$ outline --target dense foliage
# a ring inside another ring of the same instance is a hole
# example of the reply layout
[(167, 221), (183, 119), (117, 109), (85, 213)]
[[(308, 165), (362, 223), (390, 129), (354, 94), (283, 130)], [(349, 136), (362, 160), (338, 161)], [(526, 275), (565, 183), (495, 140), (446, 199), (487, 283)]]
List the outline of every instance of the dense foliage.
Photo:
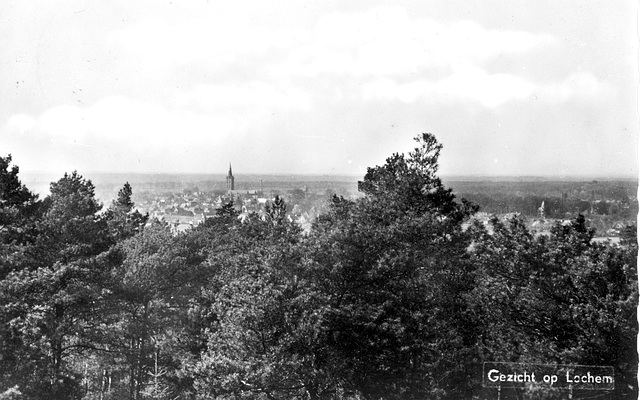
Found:
[[(364, 197), (351, 200), (336, 196), (328, 198), (326, 209), (306, 232), (288, 217), (286, 203), (277, 196), (261, 213), (239, 214), (233, 204), (226, 204), (200, 226), (176, 236), (169, 227), (135, 211), (128, 182), (105, 211), (95, 197), (93, 183), (74, 172), (51, 184), (51, 194), (41, 201), (21, 184), (10, 157), (0, 158), (0, 399), (469, 399), (496, 396), (482, 387), (482, 362), (497, 361), (614, 366), (617, 386), (610, 398), (637, 398), (637, 285), (635, 225), (627, 228), (621, 245), (592, 243), (593, 232), (580, 215), (570, 224), (556, 225), (548, 235), (534, 235), (519, 218), (504, 221), (494, 218), (488, 226), (468, 222), (479, 207), (454, 195), (436, 175), (441, 146), (431, 134), (422, 134), (414, 152), (389, 156), (384, 165), (370, 168), (358, 186)], [(513, 391), (514, 398), (541, 398), (558, 394)]]
[(616, 221), (633, 220), (638, 212), (638, 203), (631, 196), (637, 192), (638, 184), (636, 180), (595, 181), (577, 180), (570, 181), (530, 180), (505, 180), (487, 181), (468, 181), (456, 180), (455, 185), (456, 193), (480, 205), (484, 212), (499, 214), (513, 212), (518, 212), (529, 217), (536, 217), (539, 213), (539, 208), (544, 201), (545, 213), (547, 217), (562, 219), (569, 215), (580, 213), (603, 217)]

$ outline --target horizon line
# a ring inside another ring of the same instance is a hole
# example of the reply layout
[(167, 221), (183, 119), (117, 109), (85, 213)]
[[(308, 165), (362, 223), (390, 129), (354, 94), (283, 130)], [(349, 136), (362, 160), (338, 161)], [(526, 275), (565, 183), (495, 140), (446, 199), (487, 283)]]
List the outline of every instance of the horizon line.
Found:
[[(436, 177), (449, 180), (453, 179), (458, 180), (470, 179), (474, 180), (481, 179), (548, 179), (569, 180), (582, 179), (627, 179), (640, 180), (639, 175), (627, 174), (564, 174), (560, 175), (548, 174), (494, 174), (462, 173), (440, 174)], [(205, 176), (227, 176), (224, 172), (219, 173), (207, 172), (126, 172), (91, 171), (84, 173), (79, 173), (84, 177), (89, 177), (92, 175), (131, 175), (137, 176), (144, 175), (156, 176), (169, 175), (188, 176), (186, 175)], [(248, 176), (252, 175), (273, 176), (317, 176), (346, 177), (362, 179), (366, 173), (361, 174), (349, 173), (315, 172), (296, 172), (292, 173), (276, 172), (247, 172), (243, 173), (234, 173), (234, 176)], [(57, 175), (57, 172), (47, 171), (20, 171), (18, 175)], [(65, 173), (70, 173), (74, 171), (68, 171)]]

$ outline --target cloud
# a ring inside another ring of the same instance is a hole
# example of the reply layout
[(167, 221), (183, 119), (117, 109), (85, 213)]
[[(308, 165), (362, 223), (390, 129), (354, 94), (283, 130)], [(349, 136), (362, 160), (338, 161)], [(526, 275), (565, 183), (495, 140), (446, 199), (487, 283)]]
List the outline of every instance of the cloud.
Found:
[[(352, 159), (354, 165), (376, 165), (390, 149), (420, 131), (433, 131), (454, 143), (475, 144), (460, 149), (463, 158), (499, 137), (502, 141), (511, 134), (497, 132), (493, 122), (479, 127), (480, 118), (495, 118), (518, 137), (554, 131), (554, 124), (565, 123), (564, 135), (583, 138), (586, 130), (578, 127), (592, 116), (636, 128), (629, 121), (606, 116), (628, 115), (618, 110), (629, 89), (619, 83), (631, 73), (628, 62), (616, 70), (610, 58), (602, 57), (613, 45), (623, 48), (626, 42), (610, 41), (605, 51), (594, 39), (602, 34), (577, 22), (558, 24), (562, 12), (547, 20), (548, 8), (539, 8), (538, 19), (524, 14), (519, 5), (514, 20), (509, 6), (490, 16), (486, 10), (457, 13), (424, 5), (375, 7), (352, 12), (335, 12), (360, 6), (294, 5), (226, 5), (201, 2), (200, 6), (150, 5), (119, 15), (130, 7), (107, 7), (76, 14), (71, 9), (53, 30), (45, 23), (54, 13), (33, 21), (33, 31), (42, 35), (32, 41), (30, 69), (18, 64), (4, 74), (20, 82), (4, 88), (9, 95), (2, 120), (6, 123), (0, 134), (7, 150), (25, 155), (46, 168), (54, 156), (74, 168), (77, 160), (109, 170), (119, 160), (143, 164), (135, 170), (193, 171), (206, 170), (214, 157), (240, 164), (241, 159), (254, 169), (284, 172), (297, 170), (300, 161), (311, 171), (330, 171)], [(475, 172), (473, 156), (467, 168)], [(579, 48), (577, 39), (590, 47)], [(477, 20), (457, 21), (457, 16)], [(595, 32), (593, 37), (575, 32)], [(613, 133), (615, 127), (601, 125)], [(575, 70), (578, 60), (584, 69)]]
[(211, 84), (200, 84), (180, 95), (176, 101), (176, 105), (181, 108), (192, 107), (208, 112), (227, 111), (241, 111), (244, 115), (257, 114), (261, 115), (273, 111), (287, 111), (292, 110), (309, 111), (311, 107), (311, 99), (308, 93), (299, 88), (283, 85), (277, 86), (264, 82), (254, 81), (242, 85), (222, 84), (215, 85)]
[(523, 79), (509, 74), (489, 74), (479, 69), (469, 69), (457, 72), (446, 78), (438, 81), (418, 80), (403, 84), (397, 84), (394, 80), (387, 79), (374, 81), (363, 85), (363, 96), (365, 100), (395, 100), (407, 103), (411, 103), (421, 100), (436, 102), (446, 99), (475, 101), (489, 108), (497, 107), (511, 100), (526, 98), (533, 93), (535, 86)]
[(31, 116), (26, 114), (18, 114), (11, 116), (7, 122), (7, 126), (9, 130), (22, 134), (27, 133), (32, 130), (37, 126), (37, 120)]
[(107, 46), (117, 52), (128, 65), (133, 58), (140, 69), (159, 75), (165, 74), (175, 67), (195, 64), (214, 69), (236, 63), (242, 57), (261, 57), (274, 49), (287, 48), (299, 41), (304, 32), (290, 28), (270, 29), (266, 27), (253, 25), (248, 15), (239, 13), (209, 14), (175, 23), (171, 23), (165, 19), (157, 17), (141, 21), (126, 28), (110, 32), (106, 39)]
[(531, 95), (535, 86), (531, 83), (519, 77), (509, 74), (500, 73), (498, 74), (489, 74), (482, 70), (478, 69), (469, 69), (467, 70), (458, 72), (436, 84), (437, 90), (445, 95), (449, 95), (476, 100), (486, 107), (492, 108), (503, 104), (510, 100), (521, 99), (525, 98)]
[(68, 105), (58, 106), (50, 109), (38, 116), (18, 115), (10, 117), (6, 125), (9, 132), (26, 131), (26, 127), (34, 135), (40, 135), (56, 141), (88, 145), (110, 141), (116, 143), (126, 142), (128, 146), (141, 149), (151, 147), (155, 145), (170, 146), (179, 138), (183, 140), (204, 141), (214, 142), (217, 137), (234, 134), (236, 122), (223, 117), (207, 116), (190, 111), (177, 109), (171, 110), (153, 103), (137, 101), (121, 96), (113, 96), (102, 99), (91, 106), (84, 107)]
[(420, 73), (426, 68), (456, 68), (480, 65), (493, 57), (506, 53), (523, 53), (536, 48), (556, 44), (557, 40), (550, 35), (524, 32), (489, 30), (476, 23), (465, 21), (447, 24), (428, 19), (410, 17), (404, 9), (397, 7), (375, 7), (364, 13), (343, 14), (332, 14), (320, 18), (314, 31), (308, 36), (310, 41), (298, 43), (291, 51), (291, 56), (280, 65), (281, 71), (287, 74), (296, 74), (313, 77), (322, 74), (337, 74), (361, 77), (403, 75)]
[[(167, 154), (189, 154), (199, 149), (199, 157), (203, 157), (202, 149), (214, 150), (216, 154), (232, 153), (234, 146), (250, 146), (260, 136), (267, 135), (265, 127), (277, 120), (284, 120), (294, 112), (305, 112), (311, 109), (311, 101), (308, 95), (301, 89), (284, 85), (277, 87), (264, 82), (257, 81), (241, 85), (226, 84), (222, 85), (201, 84), (181, 93), (168, 105), (163, 105), (159, 102), (139, 100), (124, 96), (111, 96), (105, 97), (90, 105), (61, 105), (49, 109), (39, 115), (17, 114), (9, 117), (5, 125), (5, 132), (9, 134), (9, 138), (20, 136), (22, 142), (52, 143), (67, 150), (75, 148), (93, 148), (97, 159), (113, 158), (126, 152), (136, 158), (147, 158), (145, 169), (153, 170), (159, 165), (167, 165)], [(14, 145), (24, 151), (24, 146), (17, 141)], [(182, 162), (176, 169), (186, 166), (188, 162)], [(42, 154), (45, 159), (52, 154)], [(82, 166), (86, 170), (92, 167)], [(269, 138), (261, 138), (268, 142)], [(70, 153), (70, 157), (78, 157)]]
[(515, 75), (502, 73), (490, 74), (478, 68), (468, 68), (456, 72), (439, 81), (417, 80), (400, 84), (389, 78), (375, 80), (365, 83), (362, 87), (363, 98), (367, 101), (386, 101), (390, 100), (411, 103), (418, 101), (436, 102), (449, 99), (477, 102), (488, 108), (498, 107), (510, 101), (532, 98), (553, 103), (559, 103), (576, 100), (587, 101), (605, 101), (615, 95), (615, 89), (588, 73), (580, 73), (574, 74), (559, 82), (548, 84), (536, 84)]
[[(175, 23), (163, 18), (148, 19), (109, 34), (107, 41), (113, 49), (123, 52), (123, 64), (136, 66), (139, 70), (156, 77), (167, 76), (177, 67), (200, 68), (218, 81), (233, 82), (240, 77), (245, 84), (198, 82), (178, 93), (169, 101), (181, 108), (186, 107), (205, 113), (243, 111), (250, 106), (254, 115), (267, 115), (273, 108), (290, 111), (310, 111), (315, 99), (345, 100), (344, 96), (333, 96), (329, 93), (353, 92), (349, 78), (362, 82), (362, 100), (397, 100), (407, 103), (428, 99), (438, 101), (461, 100), (477, 102), (488, 108), (498, 107), (510, 101), (524, 99), (538, 91), (548, 98), (571, 98), (578, 88), (570, 82), (546, 89), (522, 76), (520, 71), (487, 72), (485, 64), (499, 56), (510, 54), (520, 54), (560, 44), (553, 35), (520, 31), (488, 29), (477, 23), (468, 21), (441, 22), (408, 14), (402, 7), (380, 6), (361, 12), (324, 14), (311, 26), (267, 26), (253, 23), (246, 13), (205, 14)], [(309, 79), (328, 79), (324, 85), (310, 85)]]
[(214, 131), (219, 136), (237, 134), (248, 130), (250, 125), (257, 127), (264, 123), (263, 119), (269, 115), (294, 111), (309, 111), (311, 107), (311, 98), (306, 92), (299, 88), (284, 85), (276, 86), (265, 82), (256, 81), (244, 84), (199, 84), (191, 89), (180, 93), (166, 107), (157, 101), (143, 101), (124, 96), (107, 96), (88, 106), (68, 105), (56, 106), (35, 117), (27, 114), (16, 114), (8, 119), (7, 126), (11, 131), (23, 133), (34, 131), (67, 141), (82, 140), (93, 137), (159, 142), (165, 144), (177, 134), (189, 139), (209, 139)]
[[(76, 169), (83, 171), (94, 171), (98, 170), (140, 172), (169, 171), (197, 171), (199, 167), (206, 163), (206, 159), (228, 151), (229, 146), (247, 125), (240, 124), (226, 115), (206, 115), (186, 109), (172, 109), (153, 103), (133, 100), (122, 96), (111, 96), (85, 107), (64, 105), (52, 108), (38, 116), (21, 115), (11, 116), (5, 125), (3, 141), (11, 151), (19, 155), (29, 170), (45, 170), (68, 171)], [(18, 137), (15, 132), (24, 132)]]
[(88, 113), (84, 109), (80, 107), (68, 105), (61, 105), (48, 110), (41, 115), (37, 120), (37, 127), (40, 132), (50, 135), (62, 140), (69, 141), (79, 141), (84, 139), (88, 132), (95, 123), (99, 123), (104, 121), (97, 121)]
[(616, 89), (611, 85), (605, 82), (598, 80), (592, 73), (586, 72), (579, 72), (572, 74), (560, 82), (542, 86), (537, 92), (540, 99), (558, 102), (568, 101), (574, 99), (585, 101), (610, 101), (617, 93)]
[(321, 16), (314, 25), (308, 27), (276, 26), (269, 27), (253, 23), (247, 13), (208, 14), (177, 23), (170, 23), (167, 19), (153, 18), (110, 33), (106, 39), (109, 47), (127, 58), (127, 64), (132, 58), (140, 70), (155, 74), (165, 74), (176, 66), (197, 64), (213, 70), (236, 64), (242, 59), (253, 58), (261, 61), (257, 64), (276, 76), (294, 76), (315, 77), (322, 73), (360, 77), (419, 73), (425, 68), (456, 68), (462, 66), (476, 66), (503, 53), (524, 53), (536, 48), (556, 44), (557, 40), (552, 35), (515, 31), (491, 30), (473, 22), (441, 23), (430, 19), (411, 16), (402, 7), (374, 7), (366, 11), (357, 13), (332, 13)]

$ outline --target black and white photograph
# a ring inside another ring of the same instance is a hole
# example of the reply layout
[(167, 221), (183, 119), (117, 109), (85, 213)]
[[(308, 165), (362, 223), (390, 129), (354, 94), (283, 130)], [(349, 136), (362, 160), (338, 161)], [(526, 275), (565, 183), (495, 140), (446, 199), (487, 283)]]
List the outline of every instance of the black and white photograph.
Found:
[(568, 0), (354, 0), (191, 0), (3, 0), (0, 9), (0, 400), (455, 400), (638, 399), (638, 179), (639, 157), (640, 6), (636, 1)]

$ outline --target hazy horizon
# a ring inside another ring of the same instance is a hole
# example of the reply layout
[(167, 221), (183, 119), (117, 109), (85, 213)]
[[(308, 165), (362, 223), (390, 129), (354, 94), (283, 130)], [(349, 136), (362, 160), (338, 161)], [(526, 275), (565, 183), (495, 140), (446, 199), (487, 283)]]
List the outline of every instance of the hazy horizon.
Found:
[[(225, 182), (226, 174), (191, 173), (85, 173), (78, 171), (83, 178), (91, 180), (97, 187), (104, 185), (119, 186), (128, 181), (132, 186), (135, 193), (137, 189), (136, 185), (152, 183), (163, 183), (176, 182), (186, 185), (201, 182), (216, 182), (221, 183)], [(631, 181), (638, 182), (637, 177), (629, 176), (608, 177), (604, 176), (574, 176), (570, 177), (548, 176), (493, 176), (467, 175), (461, 176), (439, 175), (445, 186), (461, 182), (573, 182), (598, 180), (599, 181)], [(258, 174), (233, 174), (238, 185), (245, 183), (256, 183), (263, 179), (267, 186), (271, 182), (321, 182), (354, 183), (363, 179), (364, 175), (298, 174), (270, 174), (266, 173)], [(60, 179), (62, 175), (56, 176), (52, 173), (20, 173), (19, 177), (24, 185), (34, 192), (45, 197), (49, 192), (49, 184)]]
[[(62, 177), (63, 173), (71, 173), (75, 171), (87, 179), (92, 179), (91, 176), (99, 176), (103, 178), (106, 176), (142, 177), (165, 176), (183, 176), (214, 177), (224, 182), (227, 175), (226, 173), (192, 172), (119, 172), (89, 171), (85, 172), (77, 170), (70, 170), (58, 175), (56, 173), (44, 171), (26, 172), (20, 171), (19, 176), (22, 180), (47, 179), (51, 177), (56, 180)], [(484, 179), (498, 179), (502, 180), (506, 179), (527, 180), (557, 180), (561, 181), (566, 180), (599, 179), (624, 180), (639, 180), (637, 175), (630, 174), (626, 175), (622, 174), (614, 175), (593, 174), (577, 175), (518, 175), (506, 174), (435, 174), (440, 178), (444, 180), (449, 180), (454, 179), (458, 180), (469, 179), (473, 180)], [(234, 172), (234, 178), (239, 179), (246, 177), (258, 176), (269, 177), (289, 177), (294, 178), (298, 177), (335, 178), (345, 178), (362, 179), (365, 174), (308, 173), (296, 173), (250, 172), (238, 173)]]

